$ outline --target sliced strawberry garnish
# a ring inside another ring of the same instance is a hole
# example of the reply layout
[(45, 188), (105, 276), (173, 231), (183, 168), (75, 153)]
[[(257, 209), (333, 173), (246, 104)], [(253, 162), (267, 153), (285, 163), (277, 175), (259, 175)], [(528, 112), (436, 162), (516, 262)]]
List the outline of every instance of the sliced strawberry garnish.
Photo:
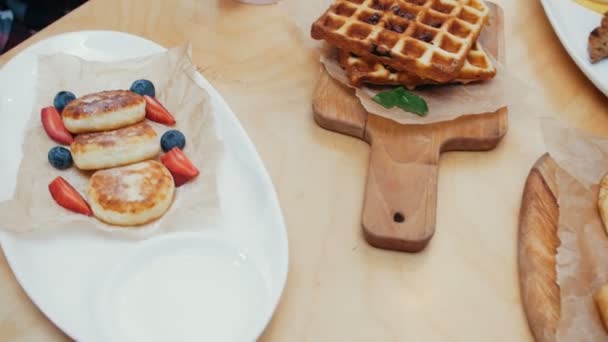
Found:
[(171, 115), (165, 107), (157, 100), (147, 95), (143, 95), (146, 101), (146, 117), (150, 120), (167, 125), (174, 125), (176, 122), (175, 118)]
[(93, 214), (88, 204), (84, 199), (66, 180), (61, 177), (56, 177), (49, 185), (49, 190), (54, 200), (61, 206), (71, 211), (89, 216)]
[(72, 143), (73, 137), (69, 131), (65, 127), (62, 120), (61, 116), (54, 106), (50, 106), (42, 109), (41, 112), (41, 120), (44, 128), (48, 136), (55, 141), (61, 144), (68, 145)]
[(175, 186), (178, 187), (188, 182), (191, 178), (188, 177), (183, 175), (172, 173), (172, 174), (174, 181)]
[(167, 167), (172, 174), (174, 179), (175, 185), (179, 186), (198, 176), (199, 175), (199, 171), (183, 152), (177, 147), (174, 147), (174, 148), (160, 158), (162, 163)]

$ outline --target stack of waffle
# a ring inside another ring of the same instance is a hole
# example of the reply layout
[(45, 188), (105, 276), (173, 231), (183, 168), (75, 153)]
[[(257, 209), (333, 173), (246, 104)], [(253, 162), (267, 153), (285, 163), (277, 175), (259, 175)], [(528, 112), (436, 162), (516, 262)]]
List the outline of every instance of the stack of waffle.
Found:
[(311, 34), (314, 39), (323, 39), (338, 49), (338, 60), (353, 85), (358, 86), (364, 83), (383, 85), (402, 85), (410, 89), (427, 84), (466, 83), (492, 79), (495, 75), (496, 70), (487, 54), (477, 40), (482, 29), (488, 20), (489, 10), (482, 0), (337, 0), (312, 26)]

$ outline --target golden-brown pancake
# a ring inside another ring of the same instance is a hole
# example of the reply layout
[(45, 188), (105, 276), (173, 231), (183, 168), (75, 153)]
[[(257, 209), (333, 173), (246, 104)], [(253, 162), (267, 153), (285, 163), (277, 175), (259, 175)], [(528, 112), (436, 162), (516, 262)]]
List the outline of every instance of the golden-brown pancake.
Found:
[(147, 223), (162, 216), (170, 208), (174, 194), (174, 181), (171, 174), (167, 168), (159, 162), (151, 160), (130, 165), (95, 172), (90, 179), (87, 191), (88, 201), (95, 216), (102, 221), (113, 225), (126, 226), (134, 226)]
[(146, 103), (143, 97), (130, 91), (124, 90), (114, 90), (110, 91), (104, 91), (83, 96), (69, 103), (62, 112), (62, 116), (65, 127), (72, 133), (82, 133), (106, 131), (121, 128), (139, 122), (145, 118), (145, 113)]
[(157, 133), (149, 123), (144, 121), (131, 126), (111, 131), (83, 134), (77, 136), (72, 143), (70, 147), (75, 166), (83, 170), (94, 170), (114, 167), (124, 165), (141, 161), (155, 157), (160, 151), (160, 145)]

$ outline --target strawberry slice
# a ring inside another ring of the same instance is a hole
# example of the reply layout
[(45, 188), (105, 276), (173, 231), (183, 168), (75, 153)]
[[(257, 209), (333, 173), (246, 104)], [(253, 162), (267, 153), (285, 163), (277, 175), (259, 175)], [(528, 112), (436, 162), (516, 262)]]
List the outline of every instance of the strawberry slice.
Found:
[(174, 148), (160, 158), (162, 163), (167, 167), (173, 176), (174, 180), (176, 186), (179, 186), (198, 176), (199, 175), (199, 171), (183, 152), (177, 147), (174, 147)]
[(147, 95), (143, 95), (146, 101), (146, 116), (149, 120), (157, 122), (162, 124), (169, 125), (174, 125), (176, 122), (176, 120), (160, 102), (154, 98)]
[(84, 199), (66, 180), (61, 177), (56, 177), (49, 185), (49, 190), (54, 200), (61, 206), (71, 211), (85, 215), (92, 216), (93, 213), (88, 204)]
[(178, 187), (186, 183), (190, 180), (190, 178), (186, 176), (178, 174), (175, 174), (172, 172), (173, 177), (175, 186)]
[(69, 131), (64, 127), (63, 122), (61, 116), (54, 106), (50, 106), (42, 109), (41, 112), (41, 120), (44, 128), (48, 136), (55, 141), (61, 144), (68, 145), (72, 143), (73, 137)]

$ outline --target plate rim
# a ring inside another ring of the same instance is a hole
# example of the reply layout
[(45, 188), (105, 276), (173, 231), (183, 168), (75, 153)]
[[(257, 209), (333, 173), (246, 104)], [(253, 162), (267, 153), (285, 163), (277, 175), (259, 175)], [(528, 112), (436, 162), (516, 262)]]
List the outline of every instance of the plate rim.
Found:
[[(560, 25), (555, 12), (557, 6), (563, 6), (564, 1), (573, 1), (571, 0), (541, 0), (541, 4), (553, 30), (559, 39), (561, 44), (575, 64), (592, 83), (596, 88), (606, 96), (608, 96), (608, 80), (604, 82), (592, 72), (591, 67), (585, 60), (574, 51), (574, 49), (566, 38), (564, 31)], [(582, 7), (585, 10), (591, 11), (586, 8)], [(602, 17), (598, 14), (600, 18)]]
[[(277, 247), (282, 257), (279, 263), (278, 286), (276, 293), (270, 292), (269, 302), (271, 306), (267, 316), (260, 323), (259, 331), (255, 330), (258, 339), (264, 332), (273, 318), (280, 302), (285, 292), (289, 270), (289, 244), (287, 228), (276, 190), (268, 172), (253, 142), (242, 125), (238, 117), (217, 89), (197, 70), (195, 76), (195, 82), (209, 93), (210, 98), (217, 100), (229, 115), (223, 116), (230, 122), (230, 126), (237, 131), (245, 144), (241, 146), (259, 171), (261, 185), (268, 191), (271, 208), (278, 215), (273, 215), (278, 225), (280, 236), (276, 236), (282, 243)], [(160, 53), (169, 50), (160, 44), (147, 38), (126, 32), (113, 30), (77, 30), (68, 31), (52, 35), (35, 42), (19, 52), (0, 66), (0, 75), (17, 60), (29, 54), (40, 55), (32, 51), (38, 46), (55, 39), (61, 39), (71, 35), (82, 35), (86, 36), (97, 35), (120, 35), (128, 39), (134, 39), (144, 41)], [(45, 317), (70, 338), (77, 340), (79, 338), (69, 326), (61, 324), (44, 309), (30, 294), (23, 280), (24, 275), (17, 266), (17, 258), (12, 254), (7, 252), (7, 238), (8, 234), (13, 238), (19, 238), (16, 234), (0, 230), (0, 248), (14, 277), (28, 298)], [(155, 54), (151, 53), (133, 57), (136, 58)], [(13, 247), (8, 247), (9, 252)], [(219, 126), (217, 120), (215, 125)]]

